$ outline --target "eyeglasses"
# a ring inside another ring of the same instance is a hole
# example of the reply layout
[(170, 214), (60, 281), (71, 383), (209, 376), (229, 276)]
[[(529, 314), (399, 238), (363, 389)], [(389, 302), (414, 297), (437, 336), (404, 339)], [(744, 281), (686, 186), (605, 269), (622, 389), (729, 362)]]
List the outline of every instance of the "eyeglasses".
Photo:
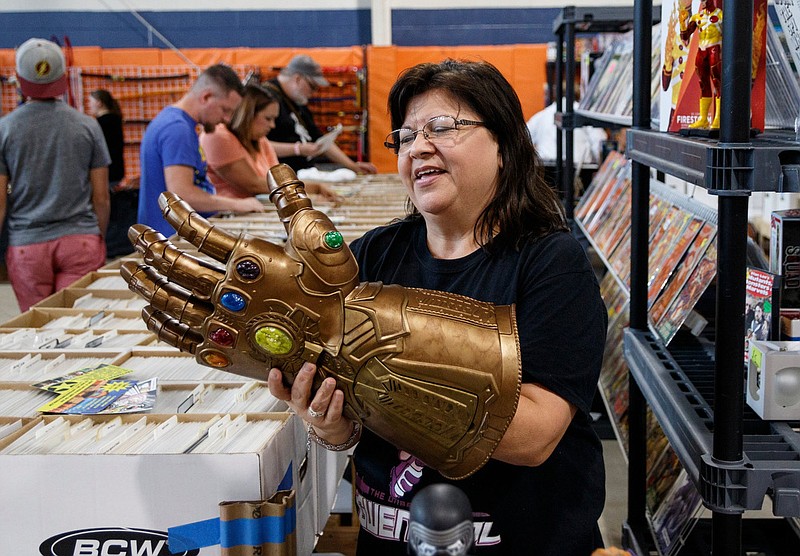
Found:
[(450, 116), (443, 115), (432, 118), (420, 129), (415, 131), (408, 128), (403, 128), (393, 131), (387, 135), (384, 146), (398, 155), (408, 153), (418, 134), (422, 133), (426, 140), (438, 146), (444, 145), (454, 140), (462, 126), (480, 126), (486, 124), (483, 122), (457, 118)]
[(302, 75), (303, 80), (304, 79), (311, 89), (312, 93), (316, 92), (319, 88), (319, 86), (310, 78), (304, 75)]

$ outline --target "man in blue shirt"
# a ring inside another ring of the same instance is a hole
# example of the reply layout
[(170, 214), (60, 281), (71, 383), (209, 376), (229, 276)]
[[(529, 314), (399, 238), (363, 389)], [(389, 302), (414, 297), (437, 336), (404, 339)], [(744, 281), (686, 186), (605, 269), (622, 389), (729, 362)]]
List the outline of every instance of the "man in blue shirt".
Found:
[(189, 91), (177, 102), (164, 108), (147, 127), (141, 144), (140, 155), (141, 171), (138, 222), (157, 230), (168, 237), (174, 234), (174, 230), (164, 219), (158, 206), (158, 196), (165, 191), (174, 192), (201, 214), (207, 215), (219, 211), (250, 212), (263, 211), (263, 205), (253, 197), (238, 199), (216, 196), (214, 186), (206, 178), (207, 162), (198, 141), (198, 124), (207, 132), (220, 123), (227, 123), (242, 97), (243, 87), (236, 73), (227, 65), (215, 64), (203, 71)]

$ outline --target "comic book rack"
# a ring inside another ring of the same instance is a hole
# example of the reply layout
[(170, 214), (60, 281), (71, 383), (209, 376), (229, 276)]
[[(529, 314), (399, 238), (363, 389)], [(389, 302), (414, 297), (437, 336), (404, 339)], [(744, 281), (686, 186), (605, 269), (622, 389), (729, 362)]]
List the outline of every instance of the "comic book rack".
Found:
[[(799, 192), (790, 161), (798, 156), (797, 144), (786, 140), (789, 135), (770, 131), (759, 137), (750, 137), (749, 111), (735, 108), (750, 105), (750, 61), (752, 48), (753, 1), (724, 0), (723, 36), (737, 39), (722, 41), (721, 123), (718, 140), (685, 137), (650, 130), (649, 78), (646, 71), (634, 72), (634, 97), (633, 126), (627, 133), (627, 153), (632, 161), (631, 234), (630, 327), (624, 331), (624, 354), (631, 376), (628, 405), (629, 441), (629, 515), (622, 535), (629, 545), (648, 546), (648, 532), (641, 527), (646, 508), (630, 495), (644, 492), (647, 477), (640, 463), (646, 442), (646, 409), (652, 410), (711, 516), (709, 542), (703, 550), (695, 549), (692, 554), (742, 554), (747, 548), (747, 536), (754, 528), (745, 526), (751, 512), (771, 500), (773, 517), (770, 521), (795, 532), (800, 511), (796, 494), (800, 488), (800, 437), (790, 423), (752, 419), (744, 407), (743, 353), (748, 201), (751, 191)], [(647, 200), (652, 191), (651, 170), (674, 176), (717, 196), (716, 284), (705, 315), (713, 314), (714, 328), (700, 337), (685, 333), (668, 345), (650, 327), (648, 285), (649, 219)], [(640, 71), (650, 64), (652, 1), (635, 0), (634, 63)], [(796, 534), (790, 546), (771, 553), (797, 554), (798, 541)]]
[[(601, 282), (601, 294), (607, 307), (609, 320), (606, 347), (599, 385), (601, 394), (618, 440), (627, 455), (629, 436), (627, 417), (628, 411), (629, 369), (623, 354), (623, 333), (630, 323), (628, 310), (631, 268), (630, 236), (631, 164), (621, 153), (612, 152), (608, 156), (576, 209), (576, 222), (608, 270)], [(651, 329), (667, 343), (684, 341), (676, 334), (682, 325), (696, 320), (692, 310), (715, 276), (717, 214), (708, 207), (688, 200), (662, 184), (653, 181), (650, 198), (649, 315)], [(675, 554), (680, 548), (683, 538), (696, 522), (693, 518), (700, 508), (700, 498), (654, 414), (647, 412), (647, 477), (646, 494), (648, 523), (661, 555)], [(674, 510), (677, 504), (686, 504), (685, 510), (676, 515)]]

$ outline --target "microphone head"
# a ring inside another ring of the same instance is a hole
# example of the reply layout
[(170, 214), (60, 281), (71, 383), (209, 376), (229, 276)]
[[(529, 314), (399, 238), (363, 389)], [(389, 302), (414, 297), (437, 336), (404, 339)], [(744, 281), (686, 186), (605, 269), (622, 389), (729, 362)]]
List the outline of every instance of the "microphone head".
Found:
[(438, 555), (459, 556), (469, 554), (474, 544), (474, 533), (471, 504), (463, 491), (452, 484), (440, 483), (427, 486), (413, 498), (410, 508), (408, 543), (408, 554), (415, 556), (434, 556)]

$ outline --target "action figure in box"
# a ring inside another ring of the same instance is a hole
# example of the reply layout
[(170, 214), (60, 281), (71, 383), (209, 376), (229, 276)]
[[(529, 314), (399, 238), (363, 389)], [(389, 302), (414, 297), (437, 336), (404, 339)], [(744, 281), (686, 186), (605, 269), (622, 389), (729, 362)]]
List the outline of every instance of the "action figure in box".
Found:
[[(662, 5), (662, 88), (660, 98), (660, 130), (667, 131), (695, 130), (699, 134), (713, 134), (719, 129), (721, 122), (721, 74), (722, 70), (721, 51), (723, 13), (721, 0), (673, 0)], [(752, 129), (763, 131), (765, 123), (766, 43), (767, 0), (754, 0), (753, 5), (751, 89), (750, 106), (750, 125)], [(742, 99), (734, 99), (740, 104)]]
[(699, 12), (690, 16), (686, 7), (680, 10), (680, 18), (681, 38), (685, 43), (696, 31), (699, 36), (698, 48), (695, 60), (695, 68), (698, 76), (701, 93), (699, 104), (699, 118), (687, 127), (694, 129), (704, 129), (709, 128), (708, 116), (712, 98), (715, 97), (714, 119), (709, 126), (713, 129), (719, 129), (720, 121), (721, 51), (722, 33), (722, 11), (717, 5), (717, 0), (705, 0), (701, 2)]

